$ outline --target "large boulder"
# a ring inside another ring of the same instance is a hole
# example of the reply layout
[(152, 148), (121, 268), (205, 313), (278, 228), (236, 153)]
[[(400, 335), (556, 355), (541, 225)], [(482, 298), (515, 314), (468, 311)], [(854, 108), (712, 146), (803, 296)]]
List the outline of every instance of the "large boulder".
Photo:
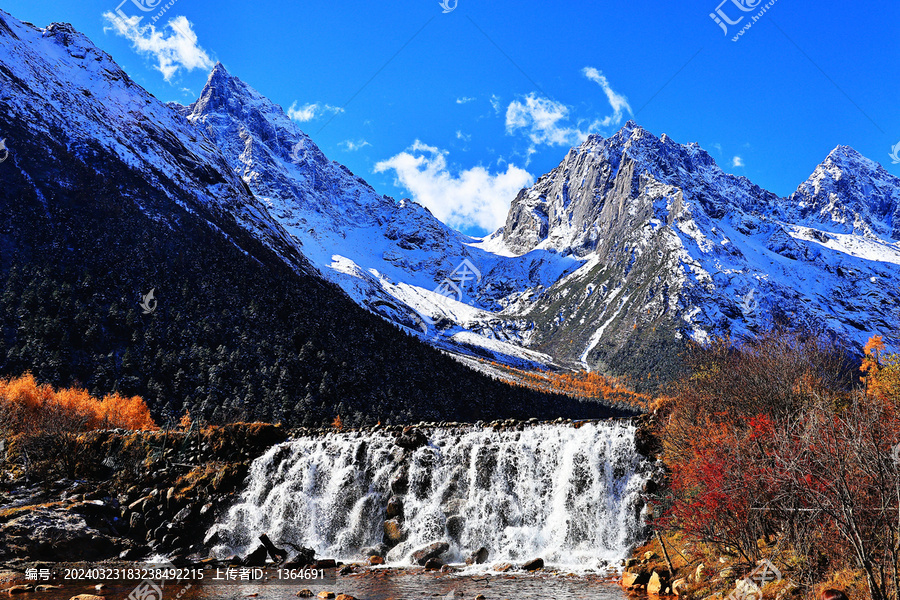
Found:
[(459, 515), (453, 515), (448, 518), (446, 522), (446, 528), (451, 537), (455, 539), (459, 539), (465, 527), (465, 518)]
[(383, 525), (385, 543), (391, 546), (393, 546), (405, 540), (407, 534), (399, 519), (388, 519)]
[(647, 584), (647, 593), (650, 595), (659, 595), (670, 586), (668, 577), (664, 574), (659, 573), (658, 571), (654, 571), (651, 576)]
[(394, 563), (403, 561), (413, 548), (412, 543), (405, 540), (393, 548), (384, 556), (387, 563)]
[(477, 564), (481, 564), (485, 563), (488, 559), (489, 553), (487, 549), (482, 547), (468, 556), (465, 561), (467, 565)]
[(395, 439), (396, 445), (408, 450), (415, 450), (427, 444), (427, 437), (422, 432), (417, 429), (411, 429), (405, 431)]
[(70, 510), (57, 506), (43, 508), (34, 508), (17, 512), (4, 523), (0, 524), (0, 536), (5, 542), (0, 548), (0, 560), (7, 560), (17, 557), (39, 560), (67, 562), (97, 561), (117, 556), (122, 550), (109, 534), (100, 530), (105, 519), (99, 518), (90, 519), (98, 524), (95, 528), (78, 511)]
[(639, 588), (641, 586), (646, 586), (649, 582), (651, 575), (650, 573), (642, 572), (627, 572), (623, 574), (621, 583), (624, 588), (630, 590)]
[(413, 563), (424, 566), (429, 559), (436, 558), (447, 551), (450, 547), (448, 543), (442, 541), (432, 543), (413, 552), (410, 558)]
[(390, 519), (403, 517), (403, 502), (401, 498), (397, 496), (392, 496), (389, 500), (386, 507), (386, 516)]
[(265, 566), (268, 554), (267, 550), (264, 545), (259, 545), (242, 559), (240, 563), (244, 566), (253, 567), (260, 567)]
[(407, 468), (405, 466), (401, 466), (400, 468), (391, 479), (390, 484), (391, 489), (394, 494), (401, 495), (406, 494), (409, 488), (409, 481)]
[(536, 558), (526, 562), (522, 565), (522, 569), (526, 571), (534, 571), (542, 569), (544, 566), (544, 562), (542, 558)]

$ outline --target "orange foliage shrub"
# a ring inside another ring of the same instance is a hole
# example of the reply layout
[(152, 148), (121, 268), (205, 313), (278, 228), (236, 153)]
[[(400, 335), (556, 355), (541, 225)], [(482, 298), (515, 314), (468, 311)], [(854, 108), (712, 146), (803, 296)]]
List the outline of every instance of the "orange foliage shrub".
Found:
[(138, 396), (127, 398), (116, 393), (107, 395), (100, 399), (91, 396), (87, 391), (77, 388), (67, 388), (56, 390), (51, 385), (39, 384), (29, 372), (20, 377), (0, 380), (0, 427), (11, 433), (24, 433), (29, 434), (58, 431), (84, 431), (103, 428), (150, 429), (157, 428), (144, 401)]
[(866, 376), (866, 385), (868, 394), (877, 399), (896, 402), (900, 400), (900, 354), (885, 354), (885, 345), (882, 336), (872, 336), (864, 348), (865, 354), (861, 369)]
[(509, 372), (514, 378), (513, 384), (528, 388), (542, 391), (562, 394), (578, 398), (599, 398), (611, 403), (622, 403), (636, 409), (645, 410), (652, 400), (649, 396), (635, 392), (616, 379), (604, 376), (596, 372), (553, 373), (539, 370), (534, 372), (521, 370), (491, 362), (493, 367)]

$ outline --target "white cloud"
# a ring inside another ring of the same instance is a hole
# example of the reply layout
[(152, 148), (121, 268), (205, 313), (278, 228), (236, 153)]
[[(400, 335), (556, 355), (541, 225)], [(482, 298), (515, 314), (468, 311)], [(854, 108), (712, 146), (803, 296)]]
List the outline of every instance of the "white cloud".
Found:
[(723, 150), (722, 145), (719, 143), (714, 143), (710, 145), (710, 147), (716, 150), (719, 155), (721, 155)]
[(337, 144), (341, 147), (350, 152), (359, 150), (367, 146), (371, 146), (371, 144), (363, 139), (355, 141), (351, 140), (346, 140)]
[(541, 144), (570, 146), (579, 143), (586, 137), (587, 133), (572, 127), (568, 127), (563, 124), (569, 117), (569, 108), (563, 104), (547, 99), (538, 97), (534, 92), (525, 97), (524, 102), (514, 101), (507, 106), (506, 119), (506, 127), (507, 133), (512, 134), (520, 129), (526, 130), (527, 134), (533, 145)]
[(476, 100), (476, 98), (472, 97), (462, 97), (456, 99), (456, 103), (459, 104), (464, 104), (472, 102)]
[[(182, 68), (187, 71), (212, 68), (213, 63), (206, 51), (197, 44), (198, 39), (192, 28), (192, 24), (183, 16), (177, 16), (172, 19), (159, 31), (152, 25), (139, 26), (142, 17), (134, 16), (125, 20), (111, 12), (105, 12), (102, 16), (109, 24), (103, 31), (111, 31), (130, 40), (135, 50), (141, 54), (153, 56), (157, 62), (156, 69), (162, 73), (167, 82)], [(170, 34), (164, 32), (167, 28), (171, 30)]]
[(529, 172), (509, 164), (506, 171), (494, 174), (479, 166), (452, 174), (448, 168), (446, 152), (416, 140), (411, 148), (375, 165), (375, 173), (393, 170), (396, 176), (395, 184), (409, 191), (415, 201), (426, 207), (439, 219), (452, 227), (461, 228), (476, 226), (492, 232), (504, 223), (511, 202), (521, 189), (532, 184), (534, 179)]
[(287, 113), (290, 118), (299, 122), (307, 122), (328, 113), (337, 114), (345, 112), (343, 108), (331, 106), (326, 104), (312, 103), (308, 103), (299, 107), (295, 101), (288, 110)]
[(734, 156), (732, 160), (732, 167), (743, 167), (746, 165), (745, 164), (741, 156)]
[[(581, 130), (582, 119), (577, 126), (570, 124), (570, 107), (550, 99), (540, 97), (535, 93), (528, 94), (523, 101), (516, 100), (509, 104), (506, 113), (506, 128), (508, 135), (524, 129), (532, 143), (526, 155), (529, 159), (536, 151), (536, 146), (542, 144), (552, 146), (572, 146), (584, 140), (591, 131), (620, 125), (624, 118), (625, 113), (633, 114), (627, 98), (615, 92), (604, 75), (594, 67), (586, 67), (581, 71), (585, 77), (598, 84), (603, 90), (613, 110), (613, 114), (595, 120), (589, 124), (586, 130)], [(500, 100), (494, 96), (491, 101)]]
[(600, 85), (613, 109), (614, 113), (596, 122), (595, 124), (601, 127), (618, 126), (622, 121), (625, 110), (631, 115), (632, 111), (626, 97), (616, 93), (611, 87), (606, 77), (598, 69), (591, 67), (586, 67), (582, 70), (582, 74), (590, 80)]
[(499, 114), (502, 110), (501, 101), (500, 97), (496, 95), (492, 95), (490, 101), (492, 108), (494, 109), (495, 113)]
[(472, 136), (471, 134), (464, 134), (462, 131), (458, 130), (456, 132), (456, 138), (463, 141), (467, 142), (471, 140)]

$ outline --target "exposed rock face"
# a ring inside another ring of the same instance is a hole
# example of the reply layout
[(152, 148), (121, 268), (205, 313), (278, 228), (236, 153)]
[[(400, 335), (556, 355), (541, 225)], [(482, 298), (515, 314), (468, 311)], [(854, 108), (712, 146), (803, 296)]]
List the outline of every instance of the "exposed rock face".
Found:
[[(12, 495), (5, 495), (0, 510), (0, 560), (96, 561), (117, 557), (122, 560), (140, 560), (153, 553), (182, 558), (204, 549), (203, 535), (217, 514), (202, 507), (213, 505), (221, 508), (246, 477), (250, 460), (286, 437), (282, 428), (269, 425), (250, 424), (227, 426), (188, 436), (183, 432), (149, 432), (95, 431), (80, 435), (74, 452), (83, 459), (75, 469), (82, 481), (59, 480), (32, 487), (18, 486)], [(161, 456), (152, 452), (161, 447), (164, 436), (173, 446)], [(103, 465), (103, 461), (129, 467), (116, 467), (111, 476)], [(261, 546), (263, 562), (267, 549)]]

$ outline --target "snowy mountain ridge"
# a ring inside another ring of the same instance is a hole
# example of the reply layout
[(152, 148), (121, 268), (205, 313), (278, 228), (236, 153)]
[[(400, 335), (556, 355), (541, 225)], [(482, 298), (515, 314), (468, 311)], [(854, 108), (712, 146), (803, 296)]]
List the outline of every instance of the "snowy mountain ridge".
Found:
[[(781, 198), (744, 178), (726, 174), (698, 144), (679, 144), (666, 135), (658, 137), (630, 121), (608, 139), (594, 134), (568, 152), (560, 164), (512, 199), (505, 227), (480, 240), (449, 229), (418, 203), (383, 196), (341, 164), (330, 160), (282, 109), (216, 64), (198, 100), (189, 106), (161, 103), (131, 80), (109, 56), (65, 23), (37, 29), (0, 12), (3, 46), (0, 52), (0, 106), (11, 120), (41, 133), (30, 146), (28, 129), (5, 131), (11, 159), (3, 166), (15, 168), (17, 152), (90, 156), (101, 146), (190, 212), (207, 215), (211, 224), (231, 222), (272, 249), (294, 269), (315, 270), (338, 285), (359, 304), (447, 351), (521, 366), (554, 365), (636, 374), (666, 369), (685, 341), (726, 334), (748, 335), (774, 321), (818, 328), (858, 350), (870, 335), (895, 331), (900, 320), (900, 179), (847, 146), (837, 146), (790, 197)], [(470, 264), (479, 275), (448, 299), (445, 284), (461, 264)], [(153, 204), (135, 196), (148, 215), (157, 214)], [(65, 82), (52, 74), (66, 72)]]
[[(631, 121), (609, 139), (594, 134), (568, 153), (559, 166), (513, 198), (505, 227), (484, 239), (472, 239), (448, 228), (415, 202), (381, 196), (343, 166), (327, 160), (315, 144), (276, 106), (217, 64), (198, 102), (184, 110), (190, 120), (216, 141), (232, 166), (277, 220), (299, 243), (312, 263), (360, 303), (448, 350), (510, 362), (525, 361), (609, 370), (637, 355), (644, 364), (656, 354), (670, 353), (686, 339), (705, 340), (711, 335), (749, 334), (777, 319), (824, 330), (857, 349), (871, 334), (893, 330), (891, 309), (900, 299), (894, 286), (900, 253), (897, 233), (900, 180), (849, 148), (838, 146), (790, 198), (781, 198), (744, 178), (726, 174), (698, 144), (678, 144), (665, 134), (658, 138)], [(483, 277), (459, 302), (434, 291), (462, 260), (470, 261)]]

